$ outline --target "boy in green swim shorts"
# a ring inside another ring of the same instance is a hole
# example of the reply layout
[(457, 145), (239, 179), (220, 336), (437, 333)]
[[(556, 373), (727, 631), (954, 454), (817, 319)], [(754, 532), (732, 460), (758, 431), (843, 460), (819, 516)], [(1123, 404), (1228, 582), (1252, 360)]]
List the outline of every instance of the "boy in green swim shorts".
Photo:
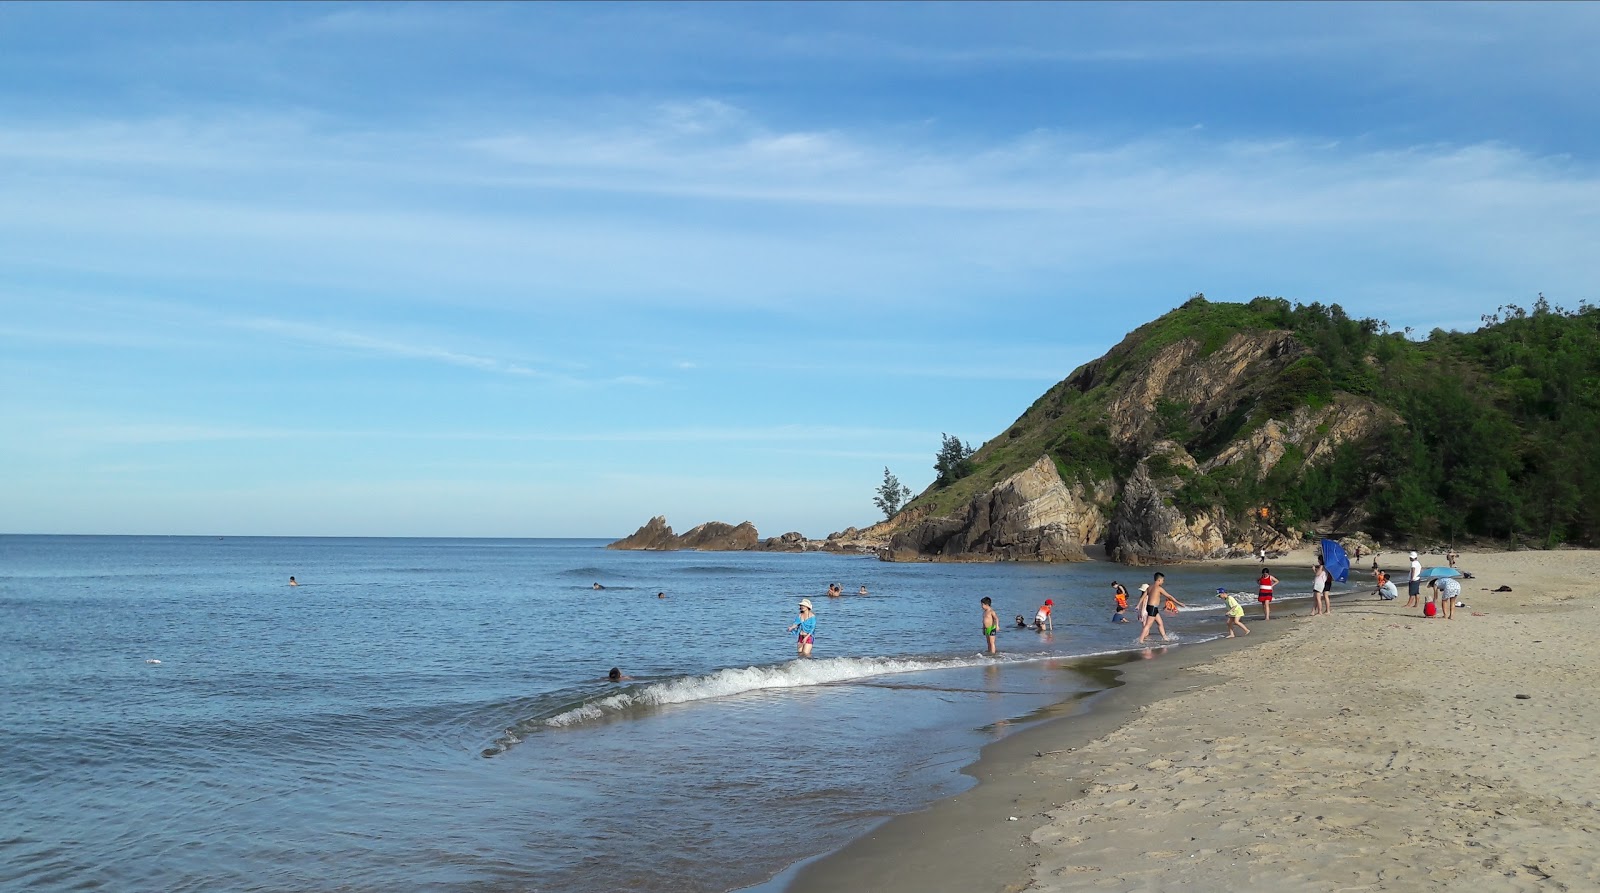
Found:
[(981, 599), (983, 631), (987, 642), (987, 653), (992, 654), (997, 654), (996, 638), (998, 630), (998, 617), (992, 606), (992, 599), (986, 596)]

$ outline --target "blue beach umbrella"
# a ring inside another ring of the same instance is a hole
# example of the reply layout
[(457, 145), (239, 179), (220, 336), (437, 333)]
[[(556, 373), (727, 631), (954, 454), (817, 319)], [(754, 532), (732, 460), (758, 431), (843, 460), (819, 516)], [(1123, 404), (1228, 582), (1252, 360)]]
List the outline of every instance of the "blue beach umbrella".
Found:
[(1461, 577), (1462, 573), (1457, 569), (1445, 566), (1446, 567), (1428, 567), (1421, 570), (1420, 579), (1427, 580), (1427, 579)]

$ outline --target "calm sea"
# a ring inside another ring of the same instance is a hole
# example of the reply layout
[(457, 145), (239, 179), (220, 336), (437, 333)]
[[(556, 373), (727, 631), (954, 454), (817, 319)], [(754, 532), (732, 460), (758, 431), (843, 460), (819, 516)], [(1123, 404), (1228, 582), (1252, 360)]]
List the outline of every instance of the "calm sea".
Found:
[[(1111, 625), (1111, 580), (1147, 580), (1149, 571), (1110, 565), (887, 564), (858, 555), (606, 552), (603, 541), (0, 536), (0, 889), (140, 891), (723, 891), (760, 883), (793, 862), (835, 848), (884, 818), (960, 791), (971, 781), (959, 772), (984, 744), (1045, 714), (1050, 707), (1103, 684), (1082, 657), (1135, 651), (1136, 624)], [(1253, 577), (1210, 567), (1173, 569), (1172, 589), (1196, 607), (1173, 622), (1182, 645), (1218, 635), (1217, 585), (1248, 591)], [(796, 662), (788, 625), (802, 595), (817, 604), (815, 660)], [(981, 657), (978, 598), (988, 594), (1005, 620), (999, 660)], [(1031, 615), (1046, 597), (1056, 601), (1054, 635), (1010, 628), (1014, 614)], [(1309, 570), (1281, 570), (1290, 590), (1309, 587)], [(632, 678), (616, 685), (604, 678), (613, 665)], [(849, 594), (825, 598), (830, 581)]]

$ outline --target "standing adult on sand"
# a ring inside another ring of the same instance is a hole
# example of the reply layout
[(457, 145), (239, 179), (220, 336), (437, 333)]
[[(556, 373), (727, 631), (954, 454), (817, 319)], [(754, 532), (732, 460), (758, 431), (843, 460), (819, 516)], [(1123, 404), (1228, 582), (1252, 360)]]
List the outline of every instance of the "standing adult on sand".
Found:
[(1264, 615), (1263, 619), (1269, 621), (1271, 607), (1274, 597), (1274, 588), (1280, 581), (1274, 576), (1267, 567), (1262, 567), (1260, 577), (1258, 581), (1258, 602), (1263, 607)]
[(1417, 607), (1420, 603), (1421, 577), (1422, 570), (1417, 552), (1411, 550), (1409, 554), (1410, 566), (1410, 573), (1408, 585), (1409, 598), (1406, 607)]
[(802, 598), (799, 602), (796, 622), (788, 627), (788, 631), (798, 631), (797, 644), (797, 657), (802, 658), (811, 658), (816, 620), (812, 604), (808, 598)]
[(1154, 582), (1150, 584), (1142, 584), (1140, 588), (1141, 594), (1138, 606), (1143, 612), (1143, 624), (1139, 644), (1146, 643), (1152, 623), (1156, 626), (1164, 641), (1169, 641), (1161, 616), (1161, 607), (1163, 599), (1167, 594), (1164, 588), (1164, 573), (1157, 572), (1154, 576)]
[(996, 637), (998, 632), (998, 617), (992, 606), (992, 599), (985, 595), (981, 600), (983, 630), (986, 640), (988, 653), (992, 655), (997, 653)]
[(1331, 608), (1329, 604), (1328, 591), (1330, 584), (1330, 576), (1321, 558), (1316, 563), (1313, 581), (1313, 590), (1314, 604), (1312, 615), (1327, 614), (1331, 612)]

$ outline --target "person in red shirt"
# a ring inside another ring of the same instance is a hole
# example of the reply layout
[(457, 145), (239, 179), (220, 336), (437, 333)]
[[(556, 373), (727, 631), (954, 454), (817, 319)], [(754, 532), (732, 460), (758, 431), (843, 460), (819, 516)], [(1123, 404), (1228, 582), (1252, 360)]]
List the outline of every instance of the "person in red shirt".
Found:
[(1273, 599), (1274, 588), (1280, 581), (1270, 573), (1269, 568), (1263, 567), (1258, 582), (1258, 602), (1262, 605), (1264, 612), (1264, 620), (1270, 620), (1270, 612)]

